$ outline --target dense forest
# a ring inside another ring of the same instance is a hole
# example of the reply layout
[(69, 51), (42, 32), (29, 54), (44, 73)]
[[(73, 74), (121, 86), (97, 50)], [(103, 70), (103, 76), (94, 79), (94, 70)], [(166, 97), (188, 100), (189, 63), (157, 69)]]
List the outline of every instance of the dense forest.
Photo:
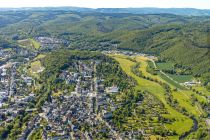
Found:
[(69, 11), (65, 9), (52, 9), (50, 11), (35, 9), (37, 10), (19, 11), (5, 11), (1, 13), (0, 28), (0, 38), (1, 46), (8, 46), (9, 44), (18, 45), (17, 40), (39, 37), (51, 37), (61, 39), (70, 42), (62, 46), (72, 49), (109, 50), (107, 49), (119, 49), (150, 53), (158, 56), (162, 59), (171, 61), (184, 66), (190, 67), (194, 76), (199, 77), (203, 80), (205, 85), (208, 85), (210, 73), (209, 75), (210, 54), (209, 51), (210, 42), (209, 24), (210, 21), (208, 17), (204, 16), (184, 16), (168, 14), (146, 14), (142, 15), (138, 14), (133, 14), (125, 13), (127, 14), (104, 12), (77, 12), (77, 10)]

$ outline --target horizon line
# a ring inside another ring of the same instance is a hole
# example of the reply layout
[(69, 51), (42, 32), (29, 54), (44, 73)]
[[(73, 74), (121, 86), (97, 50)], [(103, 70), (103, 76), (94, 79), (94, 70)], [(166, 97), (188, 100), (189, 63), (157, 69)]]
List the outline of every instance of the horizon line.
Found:
[(153, 9), (189, 9), (204, 10), (210, 10), (210, 8), (208, 9), (204, 8), (188, 7), (98, 7), (96, 8), (88, 7), (72, 6), (33, 6), (35, 7), (31, 6), (24, 6), (22, 7), (0, 7), (0, 9), (17, 9), (32, 8), (79, 8), (94, 9), (130, 9), (128, 8), (133, 9), (142, 9), (146, 8), (150, 9), (148, 8)]
[(32, 8), (65, 8), (63, 7), (68, 8), (79, 8), (94, 9), (142, 9), (146, 8), (151, 9), (189, 9), (204, 10), (210, 10), (210, 9), (206, 9), (190, 7), (99, 7), (95, 8), (87, 7), (71, 6), (39, 6), (31, 7), (25, 6), (27, 7), (22, 6), (24, 7), (0, 7), (0, 9), (17, 9)]

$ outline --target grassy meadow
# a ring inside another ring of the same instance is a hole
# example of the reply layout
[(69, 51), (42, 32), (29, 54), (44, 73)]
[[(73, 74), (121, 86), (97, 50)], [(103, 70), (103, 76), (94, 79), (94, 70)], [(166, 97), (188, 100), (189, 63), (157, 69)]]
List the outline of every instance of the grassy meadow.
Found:
[(35, 41), (35, 40), (30, 38), (30, 39), (19, 40), (18, 42), (20, 46), (21, 47), (29, 49), (33, 49), (31, 50), (35, 49), (39, 49), (41, 45), (40, 44), (39, 42)]
[[(167, 103), (165, 99), (163, 87), (158, 84), (154, 82), (149, 81), (139, 77), (132, 73), (130, 67), (135, 63), (131, 61), (124, 58), (121, 57), (123, 56), (114, 56), (114, 57), (120, 64), (120, 65), (122, 68), (126, 73), (127, 74), (132, 77), (137, 81), (138, 85), (139, 86), (135, 87), (141, 90), (150, 92), (152, 94), (158, 98), (165, 106), (165, 107), (169, 113), (170, 114), (164, 114), (164, 118), (165, 117), (169, 119), (175, 119), (175, 121), (170, 124), (164, 124), (166, 128), (176, 131), (177, 134), (180, 135), (185, 132), (189, 131), (193, 124), (193, 121), (189, 118), (186, 116), (185, 116), (174, 109), (169, 105)], [(184, 124), (186, 125), (183, 125)], [(180, 127), (181, 126), (183, 127)]]
[[(136, 63), (139, 62), (140, 66), (139, 71), (141, 71), (144, 76), (150, 77), (159, 81), (166, 83), (171, 87), (172, 87), (172, 95), (173, 99), (177, 101), (178, 107), (182, 108), (186, 110), (187, 114), (191, 115), (198, 119), (200, 124), (204, 121), (199, 119), (199, 117), (206, 114), (200, 105), (200, 103), (206, 103), (207, 99), (203, 96), (196, 93), (189, 89), (182, 88), (182, 89), (175, 90), (177, 85), (172, 84), (174, 83), (168, 82), (168, 79), (163, 78), (158, 74), (159, 75), (154, 75), (148, 72), (147, 72), (146, 68), (148, 64), (148, 59), (145, 57), (135, 57), (136, 62), (131, 60), (126, 57), (128, 56), (120, 55), (111, 55), (114, 59), (118, 61), (121, 67), (126, 74), (133, 78), (137, 81), (137, 84), (136, 89), (138, 89), (142, 91), (147, 91), (152, 95), (156, 97), (160, 101), (164, 104), (164, 106), (168, 113), (162, 115), (166, 118), (170, 120), (174, 120), (170, 123), (164, 123), (164, 126), (169, 130), (174, 131), (177, 133), (177, 137), (167, 137), (170, 139), (179, 139), (177, 138), (186, 132), (188, 132), (193, 126), (193, 120), (188, 116), (180, 112), (175, 108), (170, 105), (166, 100), (165, 90), (164, 89), (161, 85), (156, 82), (145, 79), (136, 75), (131, 71), (131, 67)], [(171, 64), (165, 65), (164, 63), (164, 67), (169, 68), (171, 68)], [(200, 90), (204, 91), (204, 89), (200, 88)], [(194, 102), (195, 99), (198, 102)], [(129, 122), (132, 124), (132, 121)]]

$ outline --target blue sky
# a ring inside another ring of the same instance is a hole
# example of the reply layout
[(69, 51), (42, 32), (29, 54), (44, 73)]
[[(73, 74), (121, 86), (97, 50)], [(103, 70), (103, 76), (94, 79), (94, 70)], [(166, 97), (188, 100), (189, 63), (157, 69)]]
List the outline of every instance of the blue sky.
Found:
[(150, 7), (169, 8), (191, 8), (206, 9), (210, 9), (210, 0), (0, 0), (0, 7), (50, 7), (69, 6), (85, 7), (94, 8), (115, 8), (134, 7)]

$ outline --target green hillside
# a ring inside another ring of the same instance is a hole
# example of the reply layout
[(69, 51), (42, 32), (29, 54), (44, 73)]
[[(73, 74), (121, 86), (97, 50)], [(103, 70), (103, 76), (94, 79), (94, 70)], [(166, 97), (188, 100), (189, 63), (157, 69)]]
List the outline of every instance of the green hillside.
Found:
[(176, 64), (179, 64), (182, 68), (186, 67), (191, 71), (193, 75), (197, 77), (202, 77), (206, 85), (209, 81), (210, 70), (209, 72), (210, 56), (209, 31), (208, 30), (209, 26), (207, 23), (203, 25), (199, 24), (179, 25), (174, 25), (160, 26), (139, 31), (126, 31), (128, 32), (117, 31), (103, 37), (109, 39), (116, 37), (117, 40), (120, 40), (121, 43), (118, 47), (119, 49), (130, 50), (149, 53), (150, 54), (154, 54), (160, 57), (160, 59), (171, 61)]
[[(210, 16), (182, 16), (186, 10), (179, 11), (181, 15), (167, 14), (159, 14), (165, 11), (156, 14), (137, 14), (139, 9), (133, 9), (130, 13), (128, 9), (89, 9), (75, 8), (70, 9), (66, 8), (41, 8), (33, 9), (29, 9), (6, 11), (0, 9), (0, 66), (4, 65), (6, 69), (1, 66), (0, 73), (1, 82), (0, 87), (2, 95), (8, 93), (8, 98), (0, 98), (3, 102), (2, 112), (7, 114), (0, 114), (0, 139), (17, 139), (22, 135), (26, 135), (21, 139), (40, 139), (44, 136), (46, 130), (48, 139), (66, 132), (70, 139), (116, 139), (120, 139), (121, 135), (126, 139), (168, 139), (172, 140), (181, 139), (209, 139), (207, 122), (210, 116), (210, 106), (209, 102), (210, 92)], [(193, 15), (199, 15), (202, 11), (192, 10)], [(20, 115), (12, 114), (17, 111)], [(168, 10), (174, 13), (175, 9)], [(14, 89), (15, 94), (11, 95)]]
[(210, 75), (209, 69), (210, 65), (210, 51), (209, 26), (210, 18), (203, 16), (181, 16), (169, 14), (142, 14), (118, 13), (84, 12), (80, 12), (64, 10), (38, 10), (32, 10), (12, 12), (7, 11), (0, 13), (1, 22), (0, 23), (0, 37), (15, 41), (42, 36), (53, 37), (69, 41), (71, 46), (65, 46), (74, 49), (86, 49), (95, 50), (119, 49), (150, 53), (159, 56), (162, 60), (173, 61), (173, 63), (181, 65), (181, 67), (185, 68), (187, 67), (193, 76), (200, 78), (200, 76), (206, 86), (208, 84)]

